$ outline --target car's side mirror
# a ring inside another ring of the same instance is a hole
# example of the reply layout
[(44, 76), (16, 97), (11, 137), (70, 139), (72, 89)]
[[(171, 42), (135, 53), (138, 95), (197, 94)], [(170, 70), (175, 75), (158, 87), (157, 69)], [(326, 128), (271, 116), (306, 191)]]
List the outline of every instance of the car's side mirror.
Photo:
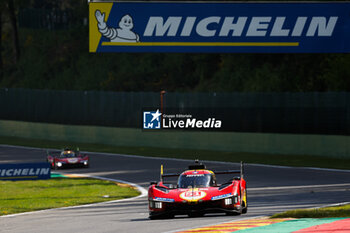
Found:
[(151, 180), (150, 185), (156, 185), (158, 183), (156, 181), (152, 181)]

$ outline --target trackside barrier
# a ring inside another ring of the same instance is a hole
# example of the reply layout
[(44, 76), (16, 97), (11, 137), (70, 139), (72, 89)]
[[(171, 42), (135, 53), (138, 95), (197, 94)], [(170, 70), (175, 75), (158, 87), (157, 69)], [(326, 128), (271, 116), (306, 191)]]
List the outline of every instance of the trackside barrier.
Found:
[[(231, 131), (236, 132), (267, 133), (303, 134), (350, 135), (350, 93), (319, 93), (315, 92), (307, 93), (175, 93), (167, 92), (164, 97), (164, 110), (171, 108), (183, 110), (198, 108), (205, 108), (212, 113), (225, 112), (225, 122), (229, 122), (232, 126)], [(151, 108), (155, 110), (160, 107), (160, 93), (152, 92), (117, 92), (83, 91), (40, 90), (20, 89), (0, 89), (0, 120), (7, 120), (31, 122), (40, 122), (71, 125), (89, 125), (122, 128), (141, 128), (142, 124), (142, 108)]]
[(77, 142), (84, 143), (92, 143), (118, 146), (141, 147), (173, 148), (184, 149), (195, 149), (221, 151), (243, 152), (277, 154), (311, 155), (315, 155), (338, 158), (350, 158), (350, 136), (322, 135), (273, 134), (265, 133), (248, 133), (226, 132), (186, 132), (180, 131), (164, 132), (144, 132), (140, 129), (130, 128), (102, 127), (94, 126), (80, 126), (40, 123), (0, 120), (0, 136), (5, 136), (27, 138)]
[(50, 179), (51, 168), (49, 163), (6, 163), (4, 164), (0, 164), (0, 181), (3, 180), (31, 180), (46, 179)]

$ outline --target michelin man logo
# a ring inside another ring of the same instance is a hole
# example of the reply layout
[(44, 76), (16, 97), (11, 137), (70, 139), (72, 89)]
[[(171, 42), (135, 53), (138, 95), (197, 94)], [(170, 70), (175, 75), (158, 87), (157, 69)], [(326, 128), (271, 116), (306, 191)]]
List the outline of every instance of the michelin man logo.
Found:
[(139, 35), (132, 31), (133, 26), (133, 20), (131, 16), (129, 15), (125, 15), (120, 19), (119, 24), (119, 28), (110, 28), (106, 25), (105, 18), (105, 13), (102, 14), (100, 10), (96, 10), (95, 14), (96, 20), (97, 18), (99, 32), (105, 37), (109, 39), (110, 39), (111, 42), (139, 42)]
[(156, 111), (143, 112), (143, 129), (160, 129), (161, 127), (160, 116), (163, 114), (159, 112), (159, 109)]

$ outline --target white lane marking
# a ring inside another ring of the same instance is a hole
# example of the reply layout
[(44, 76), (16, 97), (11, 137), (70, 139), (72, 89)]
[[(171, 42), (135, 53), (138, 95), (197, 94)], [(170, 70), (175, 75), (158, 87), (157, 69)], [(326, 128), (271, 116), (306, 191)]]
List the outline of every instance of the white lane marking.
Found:
[(255, 166), (266, 167), (280, 168), (287, 169), (305, 169), (316, 170), (323, 171), (340, 172), (350, 172), (350, 170), (340, 169), (325, 168), (311, 167), (299, 167), (276, 165), (259, 164), (251, 163), (247, 163), (247, 164)]
[[(149, 157), (137, 155), (116, 154), (103, 152), (90, 152), (84, 151), (83, 153), (98, 155), (99, 154), (109, 156), (120, 157), (133, 158), (137, 158), (155, 160), (167, 160), (172, 161), (191, 162), (194, 160), (188, 159), (171, 158), (161, 157)], [(294, 169), (304, 169), (317, 170), (324, 171), (341, 172), (345, 172), (350, 173), (350, 170), (338, 169), (321, 168), (313, 167), (294, 167), (290, 166), (274, 165), (263, 164), (247, 163), (243, 163), (246, 165), (256, 166), (272, 168)], [(201, 160), (201, 162), (210, 163), (223, 164), (225, 165), (230, 164), (234, 165), (238, 165), (241, 163), (235, 162), (214, 161), (210, 160)]]
[(246, 220), (255, 219), (265, 217), (267, 217), (262, 215), (260, 216), (249, 217), (245, 218), (245, 217), (232, 221), (225, 221), (217, 223), (213, 223), (205, 225), (199, 225), (189, 229), (188, 228), (184, 228), (170, 231), (164, 232), (162, 233), (174, 233), (182, 231), (191, 230), (198, 228), (208, 227), (211, 226), (223, 224), (228, 223), (236, 222)]
[(297, 189), (310, 188), (314, 188), (331, 187), (348, 186), (350, 186), (350, 183), (345, 183), (341, 184), (333, 184), (315, 185), (309, 185), (291, 186), (287, 186), (271, 187), (267, 187), (253, 188), (249, 188), (249, 191), (253, 191), (268, 190), (276, 190), (293, 189)]
[[(121, 157), (132, 158), (138, 158), (156, 160), (163, 160), (178, 161), (185, 162), (192, 161), (194, 160), (188, 159), (171, 158), (161, 157), (149, 157), (137, 155), (116, 154), (103, 152), (90, 152), (84, 151), (84, 153), (91, 154), (99, 154), (109, 156)], [(294, 167), (290, 166), (274, 165), (263, 164), (247, 163), (243, 163), (246, 165), (256, 166), (273, 168), (294, 169), (307, 169), (314, 170), (327, 171), (342, 172), (346, 172), (350, 173), (350, 170), (338, 169), (321, 168), (313, 167)], [(201, 162), (210, 163), (223, 164), (225, 165), (230, 164), (234, 165), (238, 165), (241, 163), (235, 162), (214, 161), (210, 160), (201, 160)]]
[[(95, 152), (81, 151), (84, 153), (91, 154), (95, 154), (93, 155), (99, 154), (109, 156), (121, 157), (132, 158), (138, 158), (154, 160), (163, 160), (176, 161), (180, 161), (185, 162), (192, 161), (194, 160), (186, 159), (171, 158), (161, 157), (151, 157), (136, 155), (117, 154), (102, 152)], [(261, 164), (249, 163), (245, 163), (245, 165), (257, 166), (264, 167), (273, 168), (294, 169), (302, 169), (315, 170), (324, 171), (339, 172), (343, 172), (350, 173), (350, 170), (340, 169), (321, 168), (313, 167), (297, 167), (289, 166), (275, 165)], [(47, 148), (47, 149), (31, 147), (21, 146), (16, 146), (4, 144), (0, 144), (0, 146), (8, 147), (13, 148), (32, 149), (45, 151), (48, 150), (61, 151), (57, 149), (51, 149)], [(211, 163), (222, 164), (226, 164), (239, 165), (239, 163), (230, 162), (218, 161), (205, 160), (201, 160), (202, 162)]]
[[(110, 181), (116, 182), (123, 183), (130, 185), (138, 189), (141, 193), (142, 194), (136, 197), (138, 198), (143, 197), (148, 195), (148, 194), (147, 190), (139, 185), (138, 185), (134, 183), (129, 182), (117, 179), (113, 179), (104, 177), (97, 176), (93, 176), (85, 174), (76, 174), (68, 173), (70, 175), (85, 177), (93, 178), (98, 179)], [(68, 174), (66, 173), (61, 172), (61, 173), (66, 174)], [(105, 201), (104, 203), (106, 203)]]
[(343, 203), (329, 204), (318, 207), (314, 207), (317, 209), (320, 208), (331, 207), (335, 207), (339, 206), (348, 205), (350, 204), (350, 202), (341, 202)]
[(307, 209), (320, 208), (318, 207), (313, 206), (313, 204), (301, 204), (299, 205), (281, 205), (275, 206), (277, 205), (265, 206), (267, 205), (249, 207), (250, 211), (268, 210), (272, 210), (277, 209), (275, 210), (282, 208), (286, 210), (282, 211), (283, 212), (292, 209)]
[(114, 203), (129, 201), (141, 198), (147, 196), (148, 194), (147, 190), (140, 186), (136, 184), (121, 180), (116, 179), (112, 179), (103, 177), (86, 175), (87, 174), (81, 174), (61, 173), (64, 174), (68, 174), (76, 176), (93, 178), (115, 182), (124, 183), (132, 186), (136, 188), (140, 191), (140, 195), (135, 197), (117, 200), (102, 202), (95, 203), (82, 205), (65, 207), (56, 208), (34, 211), (27, 212), (14, 214), (8, 215), (0, 216), (0, 218), (3, 218), (14, 217), (22, 215), (27, 215), (32, 214), (45, 212), (55, 210), (62, 210), (69, 209), (82, 208), (99, 205)]

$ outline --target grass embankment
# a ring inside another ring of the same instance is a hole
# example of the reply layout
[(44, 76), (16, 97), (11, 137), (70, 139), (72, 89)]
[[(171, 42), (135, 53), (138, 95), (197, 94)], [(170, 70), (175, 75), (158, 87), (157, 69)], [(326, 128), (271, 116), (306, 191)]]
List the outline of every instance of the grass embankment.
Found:
[(278, 165), (291, 166), (316, 167), (342, 169), (350, 169), (350, 159), (330, 158), (318, 156), (300, 155), (285, 155), (265, 154), (230, 152), (202, 150), (180, 149), (155, 148), (141, 147), (119, 147), (108, 145), (96, 144), (76, 143), (60, 141), (55, 141), (31, 139), (4, 137), (0, 137), (0, 144), (4, 144), (25, 146), (43, 148), (54, 148), (61, 149), (70, 145), (73, 148), (78, 147), (85, 151), (102, 152), (137, 155), (176, 158), (189, 159), (212, 160), (218, 161), (237, 162), (243, 161), (246, 163), (252, 163)]
[(62, 207), (86, 204), (120, 199), (137, 196), (140, 193), (132, 187), (127, 186), (108, 181), (86, 178), (53, 178), (48, 180), (22, 181), (0, 181), (0, 215), (5, 215), (39, 210)]
[(329, 207), (321, 208), (307, 209), (293, 210), (280, 213), (274, 215), (270, 218), (289, 218), (287, 217), (296, 218), (318, 218), (339, 217), (350, 217), (350, 205), (342, 205), (344, 206)]

